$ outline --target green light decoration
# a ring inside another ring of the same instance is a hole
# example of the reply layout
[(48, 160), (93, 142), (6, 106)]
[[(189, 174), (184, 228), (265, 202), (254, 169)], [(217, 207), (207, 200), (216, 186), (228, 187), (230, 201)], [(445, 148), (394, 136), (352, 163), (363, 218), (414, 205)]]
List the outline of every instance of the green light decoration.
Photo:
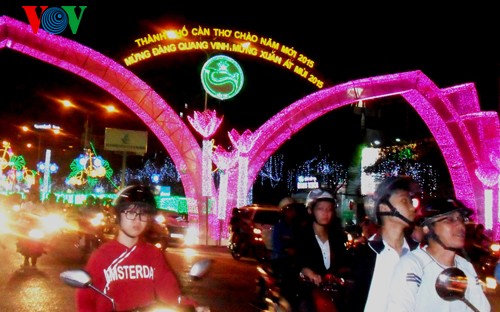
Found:
[(90, 143), (91, 147), (85, 151), (85, 154), (81, 154), (78, 158), (74, 159), (70, 165), (71, 172), (66, 179), (66, 183), (71, 185), (78, 186), (86, 184), (92, 187), (96, 185), (100, 178), (106, 177), (109, 181), (113, 173), (113, 171), (108, 161), (105, 160), (95, 152), (94, 146)]
[(10, 160), (10, 166), (16, 169), (17, 170), (22, 170), (24, 167), (25, 169), (26, 162), (23, 156), (19, 156), (12, 154)]
[(206, 61), (201, 71), (201, 81), (205, 91), (213, 97), (222, 100), (230, 99), (239, 93), (242, 88), (244, 81), (244, 77), (242, 69), (234, 59), (224, 55), (217, 55)]

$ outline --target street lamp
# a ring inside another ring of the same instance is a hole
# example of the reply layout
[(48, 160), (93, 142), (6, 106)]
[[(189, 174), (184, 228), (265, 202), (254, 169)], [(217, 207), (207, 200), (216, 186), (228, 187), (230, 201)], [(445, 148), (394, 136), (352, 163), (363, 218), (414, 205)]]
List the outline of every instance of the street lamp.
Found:
[[(86, 116), (84, 126), (83, 142), (82, 143), (84, 149), (88, 149), (90, 146), (91, 127), (90, 126), (90, 117), (91, 111), (85, 109), (80, 106), (73, 104), (71, 101), (67, 100), (60, 100), (61, 104), (66, 108), (73, 108), (82, 111)], [(120, 111), (113, 105), (98, 105), (101, 107), (108, 113), (111, 114), (117, 113)]]
[(38, 162), (41, 158), (41, 154), (42, 136), (42, 131), (46, 130), (47, 131), (51, 132), (55, 135), (59, 135), (60, 134), (62, 130), (60, 126), (49, 124), (39, 124), (35, 123), (34, 125), (33, 123), (33, 130), (31, 127), (27, 126), (23, 126), (21, 127), (22, 131), (26, 133), (31, 132), (37, 135), (38, 140), (37, 153), (37, 160)]

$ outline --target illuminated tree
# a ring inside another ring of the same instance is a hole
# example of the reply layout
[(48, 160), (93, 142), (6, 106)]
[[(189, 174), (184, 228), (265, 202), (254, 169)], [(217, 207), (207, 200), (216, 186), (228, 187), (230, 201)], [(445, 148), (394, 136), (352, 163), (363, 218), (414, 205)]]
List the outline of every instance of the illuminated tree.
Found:
[(275, 188), (279, 182), (281, 182), (283, 178), (284, 155), (278, 154), (270, 157), (263, 167), (260, 171), (258, 175), (261, 179), (262, 186), (266, 180), (269, 180), (271, 187)]
[(347, 170), (345, 166), (333, 159), (332, 159), (330, 155), (325, 155), (321, 156), (316, 156), (311, 159), (306, 161), (290, 171), (289, 188), (294, 189), (297, 181), (297, 176), (315, 176), (320, 186), (321, 187), (329, 190), (335, 194), (346, 184), (347, 178)]
[(434, 156), (440, 154), (432, 146), (423, 141), (419, 143), (414, 143), (384, 147), (380, 149), (379, 158), (373, 165), (363, 168), (365, 173), (374, 175), (379, 181), (388, 176), (402, 175), (406, 175), (410, 176), (417, 181), (425, 194), (432, 197), (437, 191), (440, 174), (436, 168), (440, 167), (438, 161), (439, 158)]
[[(156, 175), (158, 176), (158, 184), (163, 185), (170, 185), (172, 188), (172, 192), (179, 195), (183, 194), (182, 188), (180, 180), (180, 175), (171, 158), (167, 157), (163, 159), (147, 159), (144, 163), (144, 165), (137, 169), (133, 169), (125, 168), (125, 184), (128, 184), (132, 181), (147, 184), (153, 184), (152, 177)], [(116, 184), (120, 184), (120, 180), (122, 174), (121, 169), (112, 179)]]

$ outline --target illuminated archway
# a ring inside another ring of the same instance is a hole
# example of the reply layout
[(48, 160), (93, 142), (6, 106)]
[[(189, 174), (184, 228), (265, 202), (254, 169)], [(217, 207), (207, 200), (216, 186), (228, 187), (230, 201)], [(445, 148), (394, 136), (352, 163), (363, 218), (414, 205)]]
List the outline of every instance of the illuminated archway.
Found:
[[(401, 95), (416, 111), (427, 125), (440, 148), (449, 170), (456, 196), (476, 211), (476, 217), (479, 222), (492, 225), (495, 230), (499, 221), (498, 211), (499, 199), (498, 183), (500, 167), (500, 130), (497, 112), (481, 112), (475, 87), (472, 83), (452, 87), (440, 90), (429, 78), (419, 71), (401, 73), (369, 78), (353, 81), (316, 92), (292, 104), (274, 116), (252, 134), (255, 141), (249, 153), (248, 185), (252, 185), (260, 169), (273, 153), (287, 140), (305, 126), (321, 116), (335, 109), (358, 101), (397, 95)], [(232, 168), (229, 185), (234, 188), (228, 190), (228, 194), (236, 194), (237, 176), (236, 170)], [(492, 210), (486, 216), (485, 209), (488, 204)], [(228, 202), (235, 203), (235, 198), (228, 198)]]
[(155, 91), (131, 72), (109, 58), (85, 46), (70, 40), (41, 30), (35, 35), (29, 25), (3, 15), (0, 19), (0, 49), (5, 47), (33, 57), (73, 73), (95, 84), (114, 96), (132, 110), (152, 131), (164, 146), (178, 169), (190, 209), (202, 208), (197, 204), (202, 200), (201, 191), (201, 148), (192, 134), (177, 114)]
[[(493, 224), (495, 229), (498, 222), (500, 151), (500, 129), (497, 112), (481, 112), (474, 84), (468, 84), (440, 89), (420, 71), (368, 78), (349, 82), (316, 92), (292, 104), (273, 117), (253, 133), (253, 145), (247, 154), (248, 168), (247, 185), (251, 186), (263, 164), (283, 143), (306, 125), (323, 115), (337, 108), (362, 100), (398, 95), (406, 99), (427, 125), (441, 150), (449, 170), (457, 197), (476, 210), (478, 222)], [(199, 205), (203, 200), (201, 174), (202, 153), (199, 145), (184, 123), (165, 101), (143, 81), (114, 61), (91, 49), (67, 39), (41, 31), (34, 35), (28, 25), (4, 16), (0, 20), (0, 48), (7, 47), (69, 71), (90, 81), (107, 91), (130, 108), (153, 132), (163, 144), (181, 174), (181, 180), (187, 197), (194, 200), (189, 206), (203, 208)], [(226, 210), (236, 205), (238, 173), (234, 168), (227, 171), (229, 182)], [(487, 217), (484, 206), (492, 205), (493, 209)], [(212, 237), (218, 236), (215, 222)], [(212, 217), (218, 213), (214, 210)]]

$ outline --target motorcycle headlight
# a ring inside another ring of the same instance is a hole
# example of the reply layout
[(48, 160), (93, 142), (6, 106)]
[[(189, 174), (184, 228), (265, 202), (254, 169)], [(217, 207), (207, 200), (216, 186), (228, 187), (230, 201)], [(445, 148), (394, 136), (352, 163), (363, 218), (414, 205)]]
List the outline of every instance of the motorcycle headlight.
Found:
[(50, 214), (40, 219), (43, 227), (46, 231), (52, 232), (56, 232), (60, 230), (61, 230), (67, 226), (67, 224), (63, 216), (56, 214)]
[(31, 238), (36, 239), (40, 239), (44, 237), (44, 232), (40, 229), (33, 229), (29, 231), (28, 236)]
[(102, 213), (97, 213), (94, 217), (89, 220), (90, 224), (95, 227), (99, 226), (104, 224), (104, 214)]
[(197, 228), (193, 226), (189, 226), (186, 230), (184, 240), (184, 244), (189, 245), (193, 245), (197, 243), (198, 239), (198, 230)]
[(163, 224), (166, 220), (166, 218), (162, 215), (158, 215), (155, 217), (155, 221), (160, 224)]
[(8, 227), (9, 219), (6, 213), (0, 211), (0, 233), (7, 233), (9, 232)]
[(497, 282), (495, 278), (491, 277), (487, 277), (485, 280), (485, 287), (489, 289), (493, 289), (493, 290), (497, 288)]
[(500, 250), (500, 244), (498, 243), (494, 243), (490, 245), (490, 250), (491, 250), (495, 253), (499, 252)]

